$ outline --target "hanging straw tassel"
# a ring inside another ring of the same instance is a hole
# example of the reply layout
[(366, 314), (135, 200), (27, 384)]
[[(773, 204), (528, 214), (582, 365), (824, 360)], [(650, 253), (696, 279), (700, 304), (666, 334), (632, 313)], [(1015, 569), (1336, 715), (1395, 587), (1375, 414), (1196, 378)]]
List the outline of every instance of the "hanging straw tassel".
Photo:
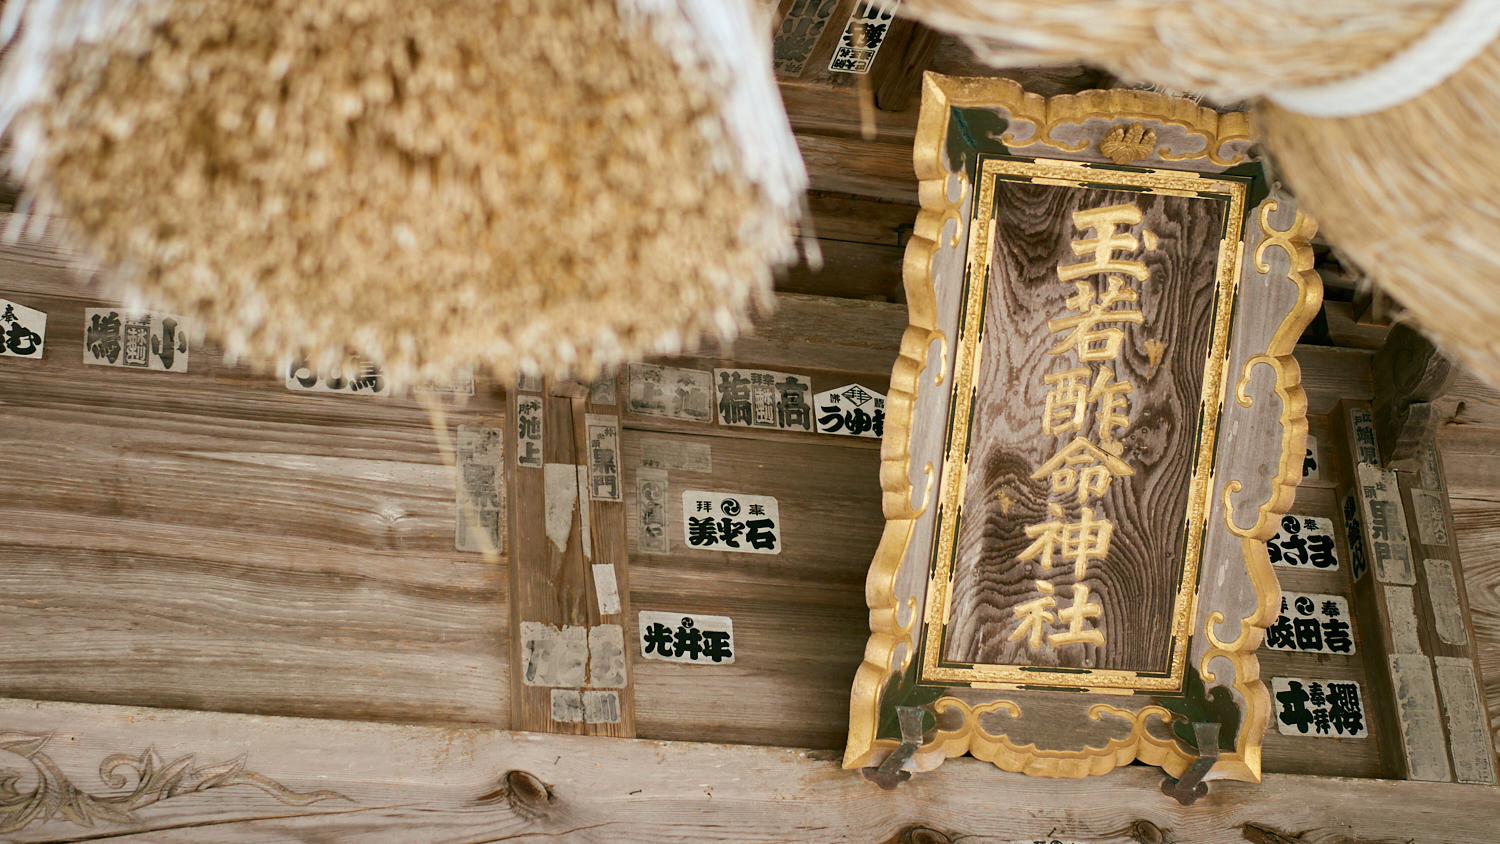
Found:
[(272, 361), (299, 352), (326, 363), (352, 352), (379, 360), (394, 384), (443, 377), (478, 362), (505, 378), (516, 372), (586, 375), (646, 352), (678, 352), (705, 336), (729, 340), (747, 323), (752, 302), (770, 302), (772, 268), (794, 259), (793, 233), (807, 179), (775, 87), (762, 11), (743, 0), (10, 0), (0, 21), (0, 37), (11, 42), (0, 70), (0, 124), (14, 139), (8, 167), (134, 302), (195, 319), (232, 354)]
[(935, 26), (966, 34), (986, 61), (999, 65), (1094, 63), (1128, 79), (1155, 82), (1171, 89), (1201, 91), (1221, 102), (1260, 99), (1255, 111), (1259, 130), (1279, 169), (1332, 243), (1408, 311), (1442, 349), (1500, 387), (1500, 43), (1500, 3), (1493, 0), (1264, 0), (1255, 4), (1208, 0), (908, 0), (904, 8)]

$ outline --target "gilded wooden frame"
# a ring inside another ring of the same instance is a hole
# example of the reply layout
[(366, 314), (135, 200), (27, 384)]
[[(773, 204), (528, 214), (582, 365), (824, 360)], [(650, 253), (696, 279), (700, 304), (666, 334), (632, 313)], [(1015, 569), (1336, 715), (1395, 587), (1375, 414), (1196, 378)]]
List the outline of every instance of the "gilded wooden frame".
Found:
[[(914, 152), (922, 206), (905, 253), (904, 276), (910, 317), (892, 377), (880, 473), (887, 524), (865, 585), (872, 633), (852, 691), (850, 735), (844, 767), (877, 766), (900, 742), (882, 727), (894, 697), (922, 686), (914, 665), (923, 622), (942, 617), (942, 605), (925, 585), (916, 598), (909, 587), (918, 574), (907, 555), (914, 536), (931, 543), (934, 495), (947, 480), (945, 454), (914, 453), (914, 439), (924, 423), (916, 416), (919, 394), (953, 389), (955, 359), (944, 326), (952, 324), (952, 308), (934, 287), (935, 268), (962, 266), (965, 279), (975, 271), (979, 237), (970, 238), (974, 186), (962, 166), (950, 166), (945, 153), (954, 109), (985, 108), (1005, 118), (989, 138), (1004, 144), (1008, 154), (1096, 162), (1140, 163), (1141, 173), (1185, 169), (1208, 175), (1247, 163), (1246, 151), (1253, 141), (1246, 114), (1220, 114), (1181, 98), (1139, 91), (1096, 91), (1049, 99), (1025, 92), (1010, 80), (950, 78), (928, 73), (924, 80), (924, 98)], [(1249, 602), (1236, 608), (1203, 607), (1197, 593), (1183, 622), (1196, 631), (1188, 662), (1205, 683), (1231, 688), (1240, 702), (1241, 722), (1208, 777), (1259, 780), (1260, 748), (1271, 706), (1254, 653), (1279, 606), (1280, 589), (1263, 544), (1294, 499), (1306, 437), (1306, 399), (1292, 352), (1302, 331), (1321, 307), (1321, 282), (1313, 271), (1309, 241), (1316, 228), (1285, 194), (1275, 193), (1252, 205), (1236, 260), (1241, 270), (1227, 281), (1236, 286), (1247, 280), (1275, 291), (1277, 305), (1243, 348), (1235, 346), (1215, 390), (1233, 389), (1224, 412), (1255, 420), (1280, 447), (1272, 474), (1258, 484), (1248, 476), (1218, 477), (1223, 460), (1213, 461), (1199, 503), (1209, 524), (1210, 542), (1234, 544)], [(984, 728), (979, 718), (996, 713), (1020, 716), (1020, 705), (1002, 696), (976, 703), (948, 693), (924, 704), (934, 717), (905, 770), (930, 770), (947, 758), (968, 752), (1010, 771), (1081, 778), (1140, 759), (1178, 776), (1196, 757), (1196, 750), (1165, 732), (1174, 712), (1134, 695), (1092, 704), (1082, 715), (1090, 720), (1121, 719), (1130, 732), (1096, 747), (1040, 748)], [(970, 689), (1015, 688), (1003, 679), (941, 678), (948, 684), (965, 681)], [(1143, 138), (1151, 143), (1138, 145), (1131, 162), (1121, 161), (1119, 138)], [(1171, 178), (1200, 178), (1193, 173), (1172, 173)]]

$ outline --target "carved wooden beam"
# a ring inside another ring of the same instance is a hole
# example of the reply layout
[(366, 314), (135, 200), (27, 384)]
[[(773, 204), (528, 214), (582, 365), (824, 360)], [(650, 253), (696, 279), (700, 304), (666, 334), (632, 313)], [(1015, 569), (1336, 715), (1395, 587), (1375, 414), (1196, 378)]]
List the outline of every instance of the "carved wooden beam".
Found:
[(1382, 464), (1388, 468), (1405, 471), (1416, 471), (1423, 444), (1433, 442), (1441, 411), (1433, 402), (1447, 392), (1456, 380), (1459, 372), (1419, 331), (1404, 323), (1391, 330), (1384, 347), (1372, 360), (1374, 391), (1373, 413)]
[(910, 103), (912, 97), (920, 90), (923, 72), (927, 69), (942, 38), (941, 34), (915, 21), (902, 18), (893, 23), (882, 50), (871, 71), (871, 81), (877, 108), (890, 112), (904, 111)]

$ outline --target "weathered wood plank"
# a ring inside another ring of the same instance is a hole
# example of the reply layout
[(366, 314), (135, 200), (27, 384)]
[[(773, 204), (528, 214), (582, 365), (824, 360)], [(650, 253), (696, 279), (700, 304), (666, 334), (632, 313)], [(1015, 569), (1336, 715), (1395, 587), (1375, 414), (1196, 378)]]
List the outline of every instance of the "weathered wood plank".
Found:
[[(113, 841), (164, 844), (288, 841), (476, 844), (506, 840), (669, 844), (673, 842), (777, 842), (892, 841), (910, 827), (928, 827), (954, 841), (1007, 842), (1047, 839), (1114, 844), (1162, 840), (1227, 844), (1246, 840), (1252, 826), (1282, 834), (1287, 841), (1411, 841), (1474, 844), (1492, 841), (1500, 810), (1492, 789), (1476, 786), (1270, 775), (1260, 784), (1215, 782), (1208, 797), (1186, 808), (1160, 793), (1161, 772), (1142, 767), (1123, 768), (1104, 781), (1058, 781), (1007, 774), (974, 759), (957, 759), (888, 793), (846, 770), (829, 753), (686, 743), (615, 740), (469, 729), (437, 729), (123, 708), (0, 702), (2, 729), (49, 738), (39, 750), (72, 785), (99, 795), (99, 761), (114, 753), (139, 754), (150, 746), (167, 762), (192, 753), (197, 767), (245, 756), (245, 769), (318, 799), (297, 807), (249, 784), (223, 786), (169, 798), (137, 809), (138, 823), (78, 826), (60, 815), (9, 834), (17, 842)], [(2, 754), (8, 767), (30, 767), (20, 756)]]

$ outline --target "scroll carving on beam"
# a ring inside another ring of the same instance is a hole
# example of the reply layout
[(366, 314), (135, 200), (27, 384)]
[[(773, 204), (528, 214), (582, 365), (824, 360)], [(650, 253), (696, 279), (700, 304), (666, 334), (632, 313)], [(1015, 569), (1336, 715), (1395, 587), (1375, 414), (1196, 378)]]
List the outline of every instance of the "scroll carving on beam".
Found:
[[(1292, 502), (1304, 455), (1306, 402), (1292, 351), (1323, 295), (1308, 242), (1316, 228), (1247, 154), (1252, 139), (1244, 114), (1219, 114), (1183, 99), (1131, 90), (1044, 99), (1008, 81), (927, 75), (915, 153), (923, 203), (903, 266), (911, 318), (893, 374), (880, 472), (887, 526), (867, 581), (872, 635), (854, 684), (846, 768), (878, 767), (902, 742), (896, 707), (922, 708), (922, 742), (901, 767), (917, 773), (964, 752), (1026, 774), (1082, 778), (1139, 760), (1180, 776), (1198, 756), (1192, 722), (1220, 724), (1220, 753), (1207, 778), (1260, 779), (1260, 747), (1272, 706), (1254, 653), (1277, 614), (1281, 593), (1264, 546)], [(1139, 140), (1129, 166), (1117, 164), (1121, 137)]]

